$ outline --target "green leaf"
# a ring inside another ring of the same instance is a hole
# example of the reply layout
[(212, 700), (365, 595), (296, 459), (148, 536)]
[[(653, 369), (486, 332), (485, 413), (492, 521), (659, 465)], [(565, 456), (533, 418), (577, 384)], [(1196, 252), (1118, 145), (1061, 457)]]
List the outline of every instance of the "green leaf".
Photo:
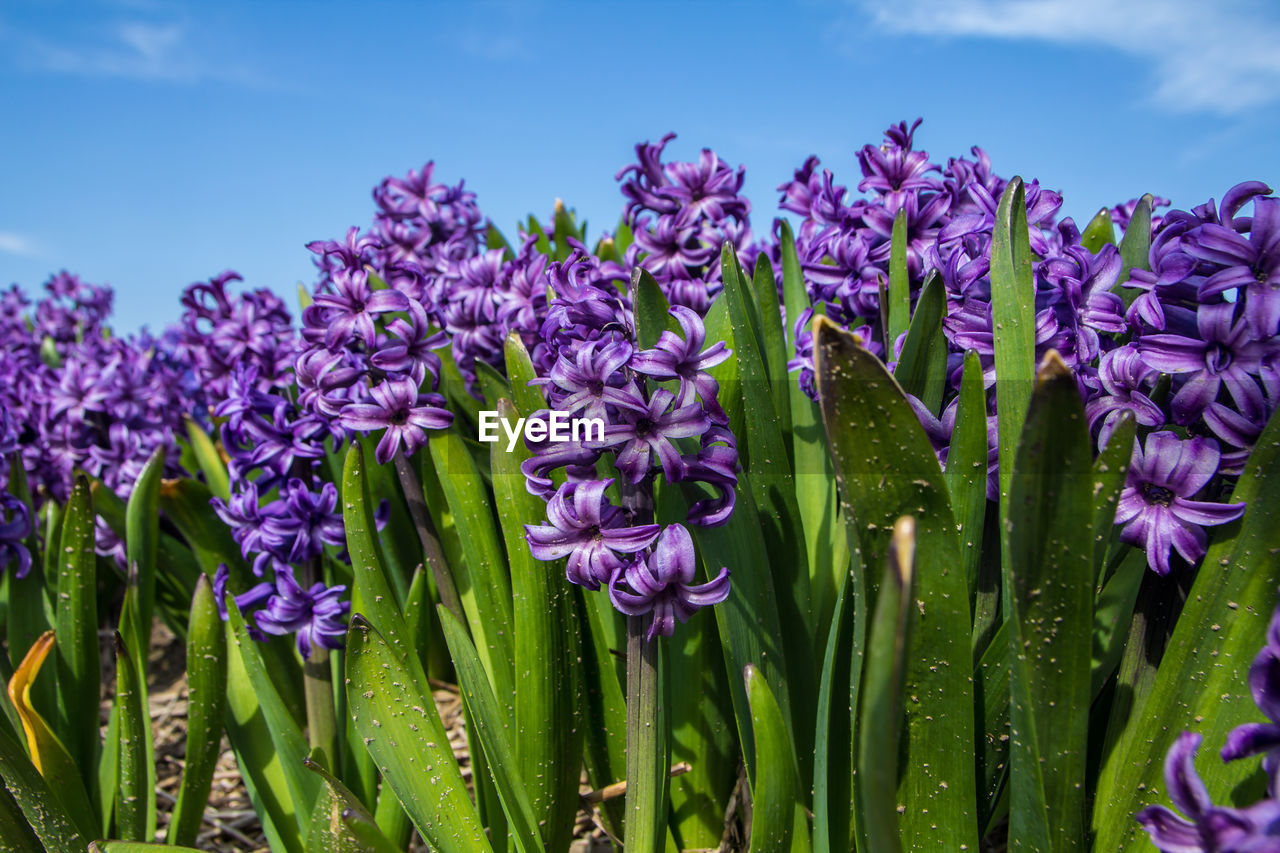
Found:
[(298, 283), (297, 288), (297, 292), (300, 310), (304, 310), (314, 303), (313, 297), (308, 288), (303, 283)]
[(1081, 244), (1091, 252), (1095, 254), (1099, 253), (1105, 245), (1115, 245), (1115, 230), (1109, 209), (1102, 207), (1087, 225), (1081, 234)]
[[(139, 474), (126, 506), (126, 543), (130, 580), (126, 588), (120, 628), (126, 646), (133, 655), (138, 680), (136, 685), (141, 708), (149, 708), (146, 675), (153, 617), (157, 574), (157, 555), (159, 535), (159, 499), (165, 460), (164, 447), (155, 450)], [(146, 779), (146, 837), (154, 837), (157, 816), (154, 798), (155, 782), (154, 742), (148, 715), (142, 738), (146, 759), (143, 768)]]
[(160, 507), (168, 520), (173, 522), (189, 545), (202, 571), (210, 577), (214, 577), (220, 564), (226, 563), (230, 572), (231, 589), (248, 589), (257, 580), (252, 574), (226, 524), (219, 518), (209, 502), (214, 497), (207, 486), (195, 480), (185, 479), (163, 484), (160, 493)]
[[(1134, 704), (1127, 729), (1104, 765), (1095, 802), (1094, 824), (1099, 849), (1124, 849), (1145, 841), (1131, 817), (1143, 806), (1167, 802), (1168, 794), (1162, 778), (1164, 755), (1183, 729), (1202, 733), (1206, 750), (1219, 750), (1232, 727), (1262, 719), (1249, 693), (1245, 667), (1263, 643), (1280, 584), (1280, 562), (1273, 556), (1280, 547), (1280, 526), (1274, 522), (1280, 510), (1280, 419), (1273, 415), (1257, 442), (1231, 495), (1231, 502), (1245, 501), (1248, 507), (1241, 520), (1218, 527), (1175, 626), (1146, 703)], [(1257, 770), (1255, 762), (1222, 763), (1215, 759), (1198, 765), (1213, 802), (1230, 803), (1234, 789)]]
[(58, 717), (60, 733), (71, 757), (85, 779), (94, 782), (99, 749), (98, 717), (101, 686), (101, 665), (98, 636), (97, 583), (93, 504), (88, 479), (81, 474), (76, 479), (65, 513), (59, 550), (55, 658), (58, 686)]
[(228, 669), (227, 734), (236, 755), (251, 798), (269, 836), (276, 835), (272, 846), (300, 852), (310, 827), (310, 815), (319, 792), (319, 781), (302, 767), (302, 761), (308, 753), (307, 742), (298, 724), (282, 701), (277, 686), (269, 676), (258, 645), (249, 635), (246, 624), (233, 598), (228, 595), (227, 649)]
[(857, 709), (862, 678), (850, 676), (855, 665), (860, 676), (863, 650), (862, 626), (864, 601), (861, 571), (848, 572), (837, 600), (827, 641), (821, 677), (815, 743), (825, 745), (815, 754), (813, 788), (813, 848), (816, 853), (826, 853), (853, 849), (854, 816), (855, 808), (852, 781), (855, 775), (850, 757), (854, 755), (852, 722)]
[(510, 397), (511, 393), (506, 380), (493, 366), (483, 360), (477, 359), (476, 364), (476, 370), (481, 390), (484, 396), (486, 404), (493, 406), (497, 400), (506, 397)]
[(512, 689), (513, 627), (511, 588), (503, 549), (494, 517), (492, 500), (479, 471), (456, 430), (434, 434), (429, 443), (432, 461), (458, 530), (466, 563), (464, 572), (452, 567), (469, 628), (496, 694), (509, 695)]
[(1140, 548), (1125, 548), (1124, 556), (1115, 572), (1101, 589), (1094, 607), (1091, 676), (1091, 698), (1097, 699), (1105, 683), (1121, 660), (1142, 581), (1147, 573), (1146, 554)]
[(1112, 536), (1116, 511), (1120, 495), (1125, 485), (1131, 461), (1137, 422), (1131, 412), (1124, 410), (1106, 446), (1093, 463), (1093, 562), (1095, 583), (1101, 584), (1104, 565)]
[(489, 249), (502, 249), (506, 257), (514, 257), (514, 252), (512, 247), (507, 239), (502, 233), (493, 223), (489, 223), (485, 230), (486, 246)]
[(359, 613), (353, 617), (347, 634), (346, 665), (349, 710), (359, 733), (380, 770), (429, 846), (444, 853), (493, 853), (467, 791), (431, 696), (419, 681), (412, 660), (391, 646)]
[(897, 851), (902, 849), (896, 795), (907, 663), (906, 658), (912, 626), (913, 597), (915, 572), (915, 523), (911, 517), (903, 517), (895, 523), (882, 581), (879, 588), (866, 649), (866, 658), (862, 687), (862, 705), (858, 739), (858, 767), (862, 828), (867, 849), (879, 851)]
[(644, 349), (652, 348), (657, 342), (662, 332), (667, 329), (669, 306), (667, 300), (653, 276), (644, 268), (637, 266), (632, 273), (631, 287), (637, 338), (640, 347)]
[(779, 427), (784, 439), (784, 447), (790, 449), (786, 440), (790, 438), (792, 429), (790, 404), (787, 344), (775, 276), (768, 254), (762, 252), (758, 257), (753, 278), (751, 283), (757, 315), (760, 325), (760, 334), (773, 404), (773, 408), (779, 418)]
[(1001, 515), (1002, 523), (1008, 524), (1008, 498), (1014, 459), (1032, 393), (1035, 368), (1035, 289), (1023, 182), (1018, 176), (1010, 181), (1000, 199), (996, 216), (991, 251), (991, 302), (996, 383)]
[(22, 718), (31, 759), (18, 743), (4, 734), (0, 734), (0, 781), (13, 796), (42, 843), (51, 851), (80, 851), (86, 842), (82, 838), (97, 834), (95, 814), (75, 766), (57, 738), (29, 703), (31, 685), (53, 645), (54, 633), (46, 632), (32, 646), (8, 684), (8, 696)]
[(976, 719), (980, 727), (977, 747), (979, 826), (986, 827), (992, 823), (1000, 803), (1002, 790), (1007, 792), (1010, 713), (1010, 645), (1008, 639), (1008, 623), (1002, 622), (996, 629), (977, 666), (975, 673), (975, 687)]
[[(838, 497), (836, 483), (817, 404), (806, 395), (797, 378), (788, 376), (786, 383), (790, 400), (796, 501), (803, 521), (803, 530), (809, 567), (812, 608), (815, 615), (815, 638), (825, 636), (837, 592), (849, 567), (848, 541), (843, 524), (838, 518)], [(784, 219), (781, 223), (780, 247), (788, 341), (787, 356), (796, 358), (796, 324), (810, 303), (790, 226)]]
[(906, 391), (919, 399), (934, 416), (939, 414), (947, 380), (947, 342), (942, 330), (942, 322), (946, 312), (945, 288), (940, 275), (935, 270), (925, 281), (898, 360), (893, 375)]
[(167, 837), (170, 844), (189, 844), (195, 842), (209, 796), (214, 773), (221, 750), (220, 745), (226, 712), (227, 678), (228, 671), (226, 637), (219, 615), (213, 591), (208, 579), (202, 576), (192, 600), (188, 624), (189, 628), (186, 647), (188, 699), (184, 765), (177, 800), (170, 818)]
[(1011, 653), (1010, 804), (1010, 838), (1015, 845), (1034, 850), (1081, 850), (1085, 844), (1086, 750), (1091, 693), (1089, 668), (1093, 613), (1091, 450), (1085, 415), (1075, 378), (1056, 353), (1051, 352), (1040, 369), (1011, 476), (1007, 533), (1009, 551), (1004, 582), (1010, 609), (1006, 615)]
[[(311, 821), (311, 829), (307, 842), (308, 853), (368, 853), (371, 849), (377, 851), (396, 849), (381, 832), (366, 808), (337, 778), (324, 767), (313, 752), (303, 762), (305, 767), (317, 775), (324, 784)], [(363, 832), (357, 830), (359, 825)]]
[(88, 853), (156, 853), (156, 851), (169, 851), (169, 853), (200, 853), (196, 848), (184, 847), (177, 847), (166, 844), (128, 841), (114, 840), (99, 840), (88, 845)]
[[(4, 786), (0, 784), (0, 837), (6, 844), (5, 850), (14, 853), (45, 853), (45, 848), (36, 836), (13, 797)], [(0, 736), (7, 737), (7, 733)]]
[[(510, 568), (514, 607), (514, 670), (521, 678), (514, 696), (515, 730), (521, 734), (515, 745), (519, 778), (528, 780), (529, 797), (547, 850), (567, 849), (578, 810), (577, 798), (582, 742), (577, 661), (579, 641), (569, 584), (564, 579), (563, 562), (547, 563), (534, 559), (525, 538), (525, 524), (541, 524), (546, 515), (546, 504), (527, 490), (520, 464), (532, 455), (522, 442), (510, 453), (496, 443), (491, 445), (494, 498)], [(497, 401), (499, 417), (512, 420), (519, 415), (508, 400)], [(510, 772), (511, 767), (490, 754), (490, 765), (498, 775)], [(472, 708), (473, 717), (483, 718), (478, 709)]]
[[(947, 462), (945, 476), (960, 535), (962, 561), (971, 596), (977, 591), (987, 497), (986, 492), (988, 465), (987, 417), (982, 367), (977, 352), (970, 351), (965, 355), (957, 412)], [(975, 633), (983, 626), (975, 626)]]
[(213, 496), (227, 501), (230, 497), (230, 483), (226, 464), (212, 439), (191, 416), (184, 418), (188, 438), (193, 452)]
[[(497, 788), (503, 809), (513, 833), (511, 837), (520, 853), (545, 850), (539, 828), (539, 814), (546, 812), (551, 804), (543, 799), (537, 812), (524, 782), (536, 783), (538, 772), (529, 773), (517, 759), (516, 752), (506, 733), (507, 713), (493, 693), (479, 658), (464, 626), (443, 607), (438, 607), (437, 612), (458, 673), (461, 692), (476, 730), (477, 739), (484, 752), (487, 765)], [(568, 833), (561, 833), (557, 829), (544, 827), (544, 831), (558, 836), (562, 834), (571, 835), (571, 825)], [(522, 682), (522, 687), (538, 680), (535, 672), (530, 672), (531, 678)], [(557, 838), (558, 849), (567, 848), (568, 840)], [(523, 741), (526, 736), (536, 736), (517, 725)], [(576, 808), (575, 798), (571, 795), (567, 800)]]
[(513, 332), (506, 340), (504, 347), (506, 366), (514, 404), (523, 413), (530, 413), (548, 407), (541, 386), (529, 383), (538, 376), (523, 341), (518, 334)]
[(140, 841), (147, 839), (147, 802), (154, 797), (154, 787), (148, 787), (146, 733), (150, 723), (147, 706), (143, 702), (146, 695), (139, 689), (140, 676), (120, 633), (115, 632), (116, 684), (115, 703), (119, 710), (118, 743), (118, 783), (116, 787), (115, 818), (117, 831), (124, 840)]
[(755, 667), (748, 665), (743, 673), (751, 708), (758, 771), (752, 792), (751, 851), (805, 851), (810, 849), (799, 774), (795, 754), (785, 721), (766, 681)]
[(911, 314), (910, 285), (907, 263), (907, 255), (906, 212), (905, 208), (900, 208), (895, 216), (891, 236), (887, 311), (888, 317), (888, 332), (887, 345), (892, 348), (900, 334), (907, 331)]
[[(907, 654), (907, 692), (914, 699), (906, 706), (906, 754), (897, 788), (897, 801), (911, 818), (902, 825), (904, 849), (977, 848), (974, 783), (971, 658), (967, 581), (961, 570), (959, 543), (944, 478), (928, 438), (902, 391), (878, 359), (858, 344), (858, 339), (822, 316), (814, 320), (817, 379), (822, 411), (852, 543), (856, 542), (862, 566), (885, 564), (895, 522), (904, 514), (915, 517), (917, 560), (930, 569), (917, 579), (916, 603), (920, 612)], [(928, 820), (913, 819), (927, 812)]]
[[(734, 331), (734, 357), (738, 363), (746, 428), (747, 472), (746, 486), (750, 486), (758, 514), (754, 520), (763, 534), (775, 591), (787, 667), (787, 682), (777, 681), (778, 700), (798, 748), (802, 774), (810, 776), (813, 751), (811, 727), (797, 725), (795, 720), (813, 720), (813, 704), (817, 690), (812, 634), (814, 625), (810, 604), (809, 577), (801, 517), (795, 494), (795, 481), (774, 404), (770, 384), (751, 314), (752, 305), (745, 295), (732, 246), (726, 243), (722, 255), (724, 294)], [(742, 513), (745, 508), (739, 504), (734, 515)]]
[(1150, 247), (1153, 198), (1152, 194), (1145, 194), (1140, 199), (1130, 219), (1120, 243), (1119, 250), (1122, 260), (1122, 270), (1112, 291), (1121, 294), (1127, 308), (1141, 291), (1123, 287), (1128, 280), (1133, 269), (1149, 270), (1149, 251)]

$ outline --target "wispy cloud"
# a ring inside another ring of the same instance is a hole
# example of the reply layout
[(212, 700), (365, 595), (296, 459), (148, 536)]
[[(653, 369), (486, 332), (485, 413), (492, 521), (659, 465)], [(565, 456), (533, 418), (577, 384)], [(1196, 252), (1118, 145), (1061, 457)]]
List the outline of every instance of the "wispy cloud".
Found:
[(1032, 39), (1062, 44), (1107, 47), (1150, 63), (1152, 95), (1157, 104), (1176, 111), (1207, 111), (1233, 115), (1280, 99), (1280, 16), (1275, 5), (1264, 0), (1222, 0), (1210, 3), (1199, 0), (1080, 0), (899, 0), (888, 5), (881, 0), (854, 0), (884, 31), (945, 37), (981, 37), (1003, 39)]
[(0, 231), (0, 252), (7, 254), (24, 257), (32, 257), (39, 255), (39, 250), (35, 242), (23, 235), (14, 232)]
[(94, 77), (112, 77), (146, 81), (175, 83), (222, 82), (254, 88), (278, 88), (278, 84), (242, 62), (222, 56), (216, 61), (208, 60), (192, 35), (192, 27), (183, 21), (126, 20), (106, 23), (94, 29), (89, 37), (71, 41), (50, 39), (35, 33), (11, 30), (4, 34), (15, 44), (14, 58), (23, 66), (31, 70)]

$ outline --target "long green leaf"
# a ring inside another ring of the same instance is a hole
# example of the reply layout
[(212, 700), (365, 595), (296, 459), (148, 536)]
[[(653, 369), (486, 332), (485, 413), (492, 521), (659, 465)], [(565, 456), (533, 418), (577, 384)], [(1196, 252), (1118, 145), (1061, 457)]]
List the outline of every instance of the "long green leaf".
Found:
[(308, 853), (367, 853), (372, 849), (376, 851), (395, 848), (379, 829), (363, 803), (317, 760), (314, 754), (304, 759), (304, 766), (320, 778), (324, 784), (311, 821), (311, 829), (307, 843)]
[(1136, 422), (1131, 412), (1125, 411), (1121, 416), (1105, 447), (1093, 464), (1093, 562), (1095, 582), (1100, 584), (1105, 561), (1111, 540), (1118, 501), (1126, 482), (1131, 460), (1136, 426)]
[(433, 701), (416, 679), (412, 662), (392, 646), (359, 614), (353, 617), (347, 634), (346, 675), (348, 682), (348, 706), (358, 732), (380, 770), (429, 846), (444, 853), (493, 853), (472, 804)]
[(86, 780), (90, 780), (89, 791), (92, 799), (99, 748), (98, 716), (101, 688), (101, 666), (98, 637), (97, 584), (93, 504), (88, 480), (82, 475), (77, 477), (65, 513), (59, 551), (58, 596), (55, 655), (58, 686), (59, 722), (60, 733), (69, 753)]
[(1033, 850), (1075, 850), (1084, 847), (1088, 713), (1091, 698), (1089, 665), (1093, 617), (1091, 454), (1084, 410), (1074, 377), (1056, 353), (1050, 353), (1040, 370), (1011, 477), (1008, 520), (1009, 557), (1004, 581), (1007, 594), (1011, 669), (1010, 783), (1011, 789), (1010, 840), (1015, 847)]
[(212, 495), (227, 501), (230, 497), (230, 482), (226, 464), (213, 440), (194, 419), (188, 416), (184, 419), (187, 436), (193, 453)]
[(632, 271), (631, 288), (637, 338), (640, 347), (645, 349), (652, 348), (668, 325), (668, 316), (669, 306), (666, 298), (653, 276), (643, 268), (638, 266)]
[(987, 497), (986, 492), (988, 461), (987, 416), (981, 363), (976, 352), (970, 350), (965, 357), (956, 417), (948, 455), (945, 476), (960, 536), (963, 565), (971, 596), (977, 591)]
[(1122, 261), (1122, 269), (1113, 290), (1121, 295), (1127, 308), (1141, 291), (1123, 287), (1128, 280), (1133, 269), (1149, 270), (1149, 251), (1150, 247), (1153, 198), (1152, 194), (1145, 194), (1139, 200), (1122, 237), (1119, 248)]
[(916, 397), (935, 415), (939, 413), (947, 381), (947, 342), (942, 330), (942, 322), (946, 313), (945, 288), (941, 276), (935, 271), (925, 280), (916, 309), (906, 330), (907, 335), (893, 373), (906, 392)]
[[(738, 362), (746, 427), (747, 464), (750, 475), (746, 483), (752, 490), (773, 578), (787, 664), (788, 681), (777, 683), (778, 700), (799, 750), (801, 773), (810, 776), (813, 751), (811, 727), (796, 725), (796, 719), (811, 720), (816, 692), (816, 670), (812, 637), (814, 628), (803, 527), (795, 495), (794, 478), (773, 403), (769, 379), (750, 312), (752, 307), (739, 277), (738, 262), (731, 245), (725, 244), (722, 255), (722, 274), (734, 335), (734, 356)], [(735, 515), (746, 509), (739, 503)]]
[(851, 677), (853, 672), (861, 673), (863, 648), (862, 624), (864, 600), (861, 570), (848, 573), (837, 600), (826, 646), (820, 684), (815, 742), (824, 745), (815, 756), (813, 786), (813, 840), (815, 853), (827, 853), (852, 849), (856, 822), (852, 780), (855, 774), (848, 757), (854, 755), (853, 726), (861, 685), (861, 677)]
[(915, 579), (915, 522), (909, 517), (903, 517), (895, 523), (882, 581), (880, 585), (868, 637), (862, 688), (863, 697), (858, 742), (862, 830), (868, 850), (888, 852), (902, 850), (896, 792), (897, 786), (909, 638), (912, 629), (913, 594)]
[[(917, 560), (931, 569), (918, 578), (916, 598), (920, 612), (908, 651), (907, 691), (914, 699), (906, 707), (907, 754), (898, 786), (898, 802), (912, 818), (903, 823), (905, 849), (976, 849), (977, 835), (974, 795), (972, 683), (967, 582), (961, 570), (960, 548), (944, 478), (928, 438), (900, 388), (876, 357), (860, 346), (857, 338), (820, 316), (814, 324), (817, 377), (822, 412), (852, 540), (858, 542), (862, 566), (885, 564), (895, 521), (905, 514), (915, 517)], [(914, 819), (927, 811), (928, 820)]]
[[(577, 622), (573, 618), (571, 593), (560, 563), (548, 564), (534, 559), (524, 538), (524, 525), (541, 523), (546, 511), (545, 502), (529, 493), (520, 466), (531, 454), (521, 443), (511, 452), (494, 442), (491, 457), (494, 497), (510, 567), (514, 609), (514, 666), (520, 682), (514, 696), (514, 728), (521, 735), (515, 744), (520, 779), (528, 780), (528, 791), (546, 849), (557, 850), (568, 847), (578, 809), (576, 801), (582, 746), (577, 660), (579, 643)], [(512, 421), (519, 415), (508, 400), (497, 401), (498, 416)], [(510, 772), (495, 756), (488, 756), (496, 775)], [(508, 696), (499, 701), (510, 704)], [(481, 716), (473, 707), (473, 716)]]
[(184, 766), (176, 803), (170, 818), (167, 837), (170, 844), (182, 845), (194, 843), (202, 820), (218, 758), (226, 711), (227, 677), (228, 673), (226, 635), (221, 623), (211, 585), (206, 577), (201, 577), (191, 604), (186, 652), (187, 660), (188, 702)]
[[(486, 761), (496, 785), (506, 817), (513, 832), (511, 837), (520, 853), (545, 850), (538, 815), (546, 810), (546, 805), (536, 812), (528, 787), (540, 787), (537, 774), (524, 771), (506, 731), (507, 712), (494, 695), (478, 656), (465, 628), (451, 613), (441, 607), (437, 610), (450, 651), (458, 671), (461, 691), (477, 730), (477, 739), (485, 754)], [(556, 839), (562, 845), (553, 849), (567, 848), (567, 839)], [(517, 726), (522, 742), (527, 734)], [(569, 802), (577, 805), (571, 795)]]
[(996, 384), (1000, 487), (1002, 522), (1007, 524), (1008, 514), (1003, 509), (1007, 504), (1014, 459), (1032, 393), (1035, 367), (1035, 289), (1023, 182), (1018, 176), (1009, 182), (999, 202), (991, 248), (991, 303)]
[[(156, 449), (141, 471), (128, 500), (126, 510), (126, 543), (130, 580), (127, 586), (121, 621), (121, 632), (126, 647), (133, 654), (135, 670), (138, 676), (137, 689), (141, 707), (145, 709), (149, 707), (146, 673), (149, 654), (157, 577), (157, 553), (159, 537), (159, 500), (165, 461), (164, 446)], [(149, 723), (143, 727), (142, 742), (146, 759), (143, 769), (145, 775), (146, 837), (154, 836), (157, 818), (155, 799), (155, 751), (152, 731)]]
[(777, 414), (784, 447), (788, 447), (792, 429), (790, 404), (787, 344), (774, 270), (767, 254), (762, 252), (758, 256), (751, 287), (760, 325), (760, 334), (774, 410)]
[(6, 853), (45, 853), (45, 849), (42, 845), (24, 816), (22, 811), (15, 799), (4, 786), (0, 784), (0, 839), (4, 841)]
[(794, 749), (784, 720), (767, 682), (755, 667), (748, 665), (743, 673), (751, 708), (758, 770), (754, 787), (750, 850), (754, 853), (772, 853), (776, 851), (808, 851), (810, 847), (803, 805), (803, 796)]
[[(1274, 414), (1257, 442), (1230, 498), (1248, 504), (1244, 518), (1218, 528), (1179, 617), (1146, 702), (1133, 707), (1126, 733), (1104, 765), (1095, 802), (1094, 821), (1098, 849), (1123, 849), (1147, 843), (1131, 817), (1143, 806), (1168, 801), (1162, 777), (1163, 756), (1183, 729), (1200, 732), (1211, 749), (1219, 749), (1232, 727), (1261, 718), (1247, 688), (1246, 666), (1263, 643), (1280, 584), (1280, 562), (1273, 556), (1280, 547), (1280, 525), (1274, 524), (1280, 505), (1280, 419)], [(1228, 802), (1232, 791), (1256, 770), (1256, 764), (1245, 761), (1226, 763), (1215, 761), (1198, 765), (1213, 802)]]
[(513, 625), (511, 589), (502, 544), (494, 518), (492, 500), (477, 467), (458, 432), (451, 430), (435, 434), (429, 443), (432, 461), (457, 526), (466, 561), (465, 572), (452, 567), (470, 630), (497, 695), (508, 695), (512, 689)]
[(147, 708), (142, 702), (145, 696), (139, 688), (140, 677), (132, 659), (132, 654), (123, 641), (121, 634), (117, 631), (115, 638), (116, 678), (116, 704), (119, 708), (118, 747), (118, 778), (115, 813), (117, 832), (124, 841), (142, 841), (147, 839), (147, 800), (153, 797), (154, 787), (148, 787), (147, 778), (146, 732), (150, 723)]
[(892, 226), (889, 271), (887, 317), (888, 338), (885, 345), (891, 350), (900, 335), (907, 331), (910, 319), (910, 283), (907, 264), (907, 237), (906, 208), (899, 208)]
[(276, 684), (267, 675), (259, 647), (252, 639), (233, 599), (228, 596), (227, 651), (228, 672), (226, 729), (249, 794), (273, 848), (300, 852), (309, 827), (310, 815), (318, 790), (318, 781), (303, 769), (301, 762), (308, 752), (307, 745), (296, 721), (282, 701)]

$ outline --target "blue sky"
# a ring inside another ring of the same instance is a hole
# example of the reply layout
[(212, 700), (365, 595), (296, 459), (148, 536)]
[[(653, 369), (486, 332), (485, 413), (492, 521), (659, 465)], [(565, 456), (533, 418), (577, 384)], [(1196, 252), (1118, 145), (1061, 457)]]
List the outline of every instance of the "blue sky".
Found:
[(925, 117), (916, 142), (941, 162), (981, 144), (1003, 175), (1022, 174), (1065, 192), (1066, 212), (1083, 221), (1099, 208), (1151, 190), (1189, 207), (1249, 178), (1280, 184), (1280, 4), (1261, 0), (1044, 0), (845, 0), (775, 3), (646, 2), (313, 3), (7, 0), (0, 8), (0, 278), (33, 290), (62, 267), (117, 290), (116, 329), (159, 328), (178, 317), (180, 288), (229, 268), (289, 296), (313, 274), (305, 243), (369, 223), (372, 188), (381, 177), (436, 161), (438, 179), (467, 181), (486, 213), (509, 235), (518, 216), (548, 214), (558, 196), (587, 216), (593, 236), (614, 225), (622, 205), (613, 174), (632, 159), (634, 143), (677, 131), (669, 153), (683, 160), (710, 146), (734, 166), (745, 163), (756, 231), (764, 232), (776, 211), (777, 187), (812, 152), (850, 188), (859, 180), (855, 152), (896, 120)]

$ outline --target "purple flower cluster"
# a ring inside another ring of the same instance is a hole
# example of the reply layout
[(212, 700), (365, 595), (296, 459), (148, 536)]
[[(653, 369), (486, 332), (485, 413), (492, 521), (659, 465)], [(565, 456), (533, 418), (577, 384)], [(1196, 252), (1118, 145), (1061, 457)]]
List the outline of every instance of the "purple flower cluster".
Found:
[(704, 148), (697, 162), (662, 162), (663, 150), (676, 134), (668, 133), (657, 144), (643, 143), (636, 146), (638, 162), (622, 169), (616, 177), (627, 200), (623, 216), (635, 240), (626, 250), (627, 267), (641, 266), (655, 277), (670, 304), (688, 307), (704, 315), (722, 287), (719, 262), (722, 243), (729, 241), (748, 261), (754, 258), (749, 221), (750, 203), (741, 193), (745, 172), (741, 166), (735, 171), (711, 150)]
[[(239, 607), (254, 618), (258, 635), (296, 633), (299, 651), (307, 658), (314, 647), (340, 648), (346, 630), (341, 618), (349, 609), (349, 602), (337, 601), (346, 586), (327, 587), (318, 581), (303, 591), (294, 578), (294, 566), (305, 566), (309, 572), (324, 554), (325, 545), (340, 550), (346, 545), (336, 486), (321, 479), (320, 463), (328, 446), (337, 448), (347, 436), (318, 414), (301, 408), (294, 399), (294, 361), (302, 345), (287, 310), (275, 296), (262, 290), (232, 295), (226, 285), (240, 277), (227, 272), (207, 283), (192, 284), (184, 293), (183, 304), (187, 308), (177, 335), (200, 394), (218, 424), (218, 438), (227, 457), (231, 491), (229, 499), (212, 498), (213, 509), (228, 526), (257, 577), (269, 578), (235, 597)], [(230, 576), (225, 566), (216, 575), (215, 594), (222, 607)]]
[[(545, 274), (548, 257), (536, 248), (537, 236), (524, 235), (518, 252), (484, 248), (482, 217), (474, 196), (462, 183), (452, 187), (432, 182), (433, 164), (428, 163), (421, 172), (411, 171), (405, 178), (387, 178), (372, 192), (378, 209), (371, 228), (365, 234), (353, 227), (343, 242), (319, 241), (310, 244), (321, 272), (315, 298), (317, 307), (304, 313), (304, 337), (308, 345), (299, 376), (319, 412), (334, 410), (349, 402), (364, 402), (370, 390), (351, 377), (364, 378), (371, 367), (394, 373), (411, 373), (407, 358), (439, 377), (439, 362), (426, 351), (447, 346), (470, 392), (478, 396), (477, 360), (503, 370), (502, 343), (514, 331), (532, 348), (546, 310)], [(376, 318), (393, 313), (402, 314), (390, 340), (379, 341), (373, 325)]]
[[(146, 461), (160, 447), (166, 451), (166, 475), (180, 474), (175, 435), (191, 405), (180, 380), (187, 370), (183, 357), (168, 341), (143, 334), (126, 338), (114, 337), (108, 325), (112, 304), (112, 290), (86, 283), (63, 271), (44, 284), (46, 295), (33, 304), (16, 285), (0, 295), (0, 409), (5, 415), (6, 447), (20, 455), (37, 509), (47, 500), (66, 501), (76, 468), (87, 472), (126, 499)], [(101, 521), (97, 533), (98, 552), (123, 561), (123, 546)], [(6, 499), (6, 533), (31, 524), (28, 513)], [(21, 553), (5, 546), (5, 554), (17, 557), (22, 572), (28, 564)]]
[[(710, 494), (693, 503), (686, 522), (707, 527), (724, 523), (733, 511), (737, 461), (736, 443), (716, 399), (718, 388), (707, 370), (730, 356), (722, 342), (705, 348), (705, 331), (698, 313), (679, 304), (671, 309), (682, 334), (665, 331), (653, 348), (639, 347), (631, 307), (598, 264), (578, 252), (550, 268), (553, 296), (542, 330), (542, 383), (552, 409), (569, 417), (600, 418), (603, 433), (577, 442), (531, 442), (534, 455), (523, 464), (530, 492), (548, 500), (546, 524), (525, 526), (532, 554), (540, 560), (566, 559), (568, 580), (595, 591), (605, 584), (616, 608), (629, 615), (651, 615), (649, 637), (668, 636), (699, 607), (724, 601), (730, 589), (727, 568), (706, 584), (695, 584), (696, 558), (692, 538), (681, 523), (663, 528), (652, 520), (652, 484), (660, 474), (667, 483), (698, 482), (711, 486)], [(564, 481), (557, 486), (551, 472), (564, 469)], [(675, 391), (657, 385), (670, 379)], [(611, 477), (598, 473), (609, 468), (617, 474)]]
[[(1122, 261), (1114, 245), (1090, 252), (1071, 218), (1056, 220), (1062, 197), (1031, 182), (1025, 188), (1035, 284), (1035, 343), (1038, 356), (1055, 349), (1080, 378), (1088, 418), (1099, 448), (1105, 445), (1123, 411), (1132, 412), (1144, 438), (1135, 449), (1135, 463), (1117, 521), (1123, 541), (1144, 547), (1152, 570), (1169, 573), (1173, 552), (1192, 565), (1204, 555), (1205, 527), (1238, 518), (1241, 506), (1215, 504), (1224, 477), (1237, 474), (1280, 399), (1280, 204), (1264, 185), (1253, 181), (1230, 189), (1219, 209), (1212, 203), (1154, 218), (1148, 271), (1135, 268), (1121, 289)], [(940, 274), (948, 302), (943, 327), (948, 346), (948, 385), (939, 411), (913, 401), (942, 461), (946, 459), (965, 351), (977, 351), (984, 369), (990, 417), (996, 408), (990, 264), (997, 201), (1006, 186), (981, 148), (942, 167), (913, 147), (917, 123), (891, 126), (881, 147), (865, 146), (859, 155), (865, 198), (853, 199), (813, 157), (782, 188), (781, 208), (804, 216), (796, 240), (812, 303), (793, 324), (801, 386), (814, 396), (810, 319), (817, 308), (849, 328), (860, 327), (867, 346), (893, 364), (903, 340), (884, 340), (880, 296), (887, 282), (892, 223), (901, 211), (907, 226), (907, 261), (913, 302), (929, 273)], [(989, 498), (996, 495), (996, 433), (993, 416), (989, 420)], [(1137, 203), (1131, 202), (1112, 211), (1115, 220), (1126, 226)], [(1253, 216), (1239, 215), (1252, 202)]]
[(1187, 730), (1180, 735), (1166, 756), (1164, 776), (1170, 799), (1185, 817), (1159, 804), (1143, 809), (1136, 817), (1150, 835), (1153, 844), (1166, 853), (1247, 853), (1280, 850), (1280, 716), (1280, 608), (1276, 610), (1269, 625), (1266, 641), (1249, 670), (1249, 683), (1254, 702), (1269, 722), (1242, 724), (1229, 733), (1220, 756), (1228, 762), (1263, 754), (1263, 767), (1267, 780), (1267, 797), (1245, 808), (1215, 806), (1195, 768), (1194, 759), (1203, 737)]

